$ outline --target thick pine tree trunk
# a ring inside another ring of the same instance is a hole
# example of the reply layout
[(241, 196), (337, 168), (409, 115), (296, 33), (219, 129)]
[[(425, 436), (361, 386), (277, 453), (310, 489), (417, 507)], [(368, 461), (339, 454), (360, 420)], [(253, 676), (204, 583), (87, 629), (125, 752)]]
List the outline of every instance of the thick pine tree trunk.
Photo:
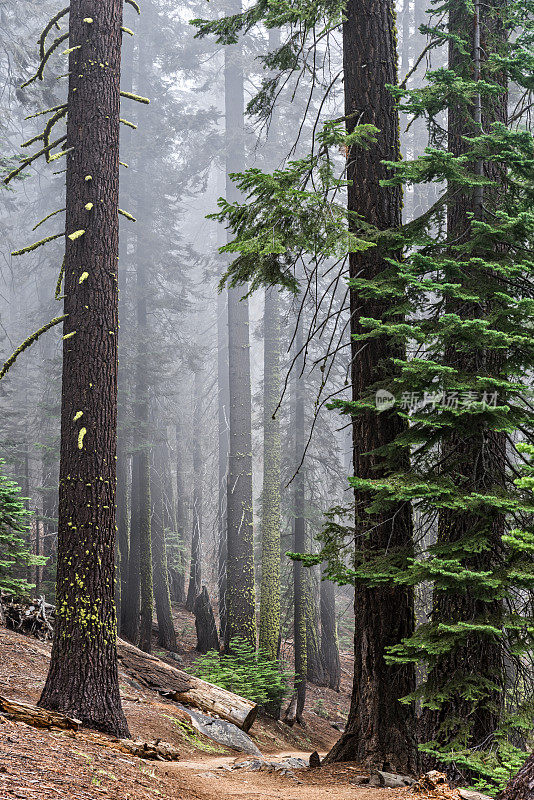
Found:
[[(256, 648), (256, 636), (252, 486), (251, 384), (250, 371), (249, 316), (248, 299), (242, 299), (247, 291), (246, 287), (228, 289), (229, 417), (229, 456), (227, 490), (227, 572), (225, 650), (229, 648), (232, 639), (239, 637)], [(225, 113), (226, 135), (226, 174), (242, 170), (244, 161), (244, 88), (242, 47), (238, 45), (225, 47)], [(226, 195), (230, 202), (237, 198), (237, 189), (228, 177)], [(241, 2), (232, 3), (231, 13), (241, 12)]]
[(194, 610), (195, 600), (201, 591), (202, 571), (202, 542), (203, 488), (202, 484), (203, 478), (201, 443), (202, 435), (202, 381), (200, 373), (196, 371), (194, 381), (195, 406), (194, 410), (193, 435), (193, 519), (189, 583), (186, 604), (186, 608), (190, 611)]
[[(67, 146), (72, 149), (66, 159), (67, 169), (65, 290), (65, 336), (63, 350), (56, 624), (49, 672), (39, 703), (43, 707), (72, 714), (86, 725), (117, 736), (130, 735), (120, 701), (117, 666), (114, 591), (118, 301), (117, 287), (120, 79), (122, 0), (72, 0), (70, 7), (70, 47), (78, 47), (70, 53), (67, 137)], [(70, 240), (69, 235), (83, 230), (82, 236)], [(88, 275), (81, 283), (82, 272)]]
[(534, 752), (527, 760), (523, 766), (507, 785), (503, 792), (498, 796), (498, 800), (534, 800)]
[(259, 629), (259, 649), (273, 660), (278, 658), (280, 627), (280, 541), (281, 521), (280, 498), (281, 470), (281, 447), (279, 418), (273, 418), (280, 396), (280, 316), (278, 287), (265, 289), (264, 324), (264, 439), (263, 462), (261, 590)]
[(326, 674), (326, 685), (336, 691), (340, 691), (341, 670), (337, 632), (335, 600), (335, 584), (327, 579), (321, 581), (320, 596), (321, 642), (320, 647), (323, 666)]
[(163, 442), (160, 442), (160, 446), (154, 456), (154, 463), (152, 473), (152, 523), (151, 527), (154, 593), (158, 626), (158, 645), (170, 651), (176, 651), (177, 645), (170, 599), (165, 523), (164, 499), (162, 490), (163, 480), (163, 472), (165, 468), (164, 447)]
[[(422, 722), (423, 741), (449, 741), (469, 721), (470, 731), (466, 746), (475, 746), (489, 739), (498, 725), (505, 681), (502, 644), (499, 637), (492, 638), (474, 633), (466, 637), (461, 645), (442, 655), (427, 677), (429, 690), (443, 689), (474, 674), (500, 685), (500, 690), (489, 691), (473, 713), (473, 702), (453, 690), (448, 699), (436, 710), (424, 710)], [(493, 493), (503, 491), (506, 479), (506, 433), (489, 429), (486, 422), (470, 416), (467, 424), (444, 431), (440, 457), (461, 492)], [(502, 552), (501, 538), (504, 531), (505, 520), (503, 513), (486, 511), (486, 517), (442, 508), (438, 522), (438, 544), (445, 545), (476, 539), (481, 543), (487, 538), (487, 548), (464, 559), (465, 569), (490, 572), (498, 570)], [(502, 600), (485, 601), (476, 596), (476, 590), (462, 587), (460, 591), (434, 592), (432, 621), (447, 624), (483, 620), (496, 622), (503, 613)], [(504, 38), (504, 29), (498, 15), (501, 0), (493, 0), (492, 4), (480, 4), (481, 48), (475, 47), (474, 36), (470, 54), (463, 53), (452, 38), (449, 47), (449, 68), (468, 80), (472, 79), (474, 61), (486, 58)], [(471, 190), (456, 195), (448, 210), (447, 227), (449, 240), (461, 245), (471, 237), (471, 215), (480, 220), (484, 215), (482, 201), (489, 205), (498, 197), (498, 190)], [(480, 348), (466, 350), (453, 345), (445, 350), (444, 363), (461, 375), (493, 377), (502, 371), (504, 355)], [(459, 157), (470, 147), (464, 138), (478, 134), (475, 108), (468, 115), (463, 104), (449, 108), (449, 151)], [(467, 32), (474, 31), (474, 15), (461, 1), (452, 5), (449, 14), (449, 32), (465, 38)], [(490, 102), (481, 121), (485, 131), (494, 122), (506, 122), (506, 92), (503, 96)], [(449, 299), (446, 310), (464, 319), (478, 318), (492, 311), (477, 305)], [(449, 275), (447, 279), (455, 283), (463, 280), (466, 291), (477, 289), (471, 284), (469, 270)], [(481, 169), (498, 184), (501, 178), (499, 165), (480, 165)], [(427, 759), (428, 767), (435, 763)], [(478, 273), (473, 281), (481, 279)]]
[[(415, 688), (413, 666), (388, 666), (383, 659), (385, 647), (399, 643), (414, 631), (413, 591), (388, 585), (374, 588), (355, 586), (355, 661), (352, 699), (346, 730), (327, 757), (331, 761), (351, 760), (380, 766), (386, 764), (401, 772), (413, 772), (416, 767), (413, 708), (398, 702)], [(396, 160), (399, 155), (398, 113), (386, 84), (396, 84), (395, 6), (392, 0), (348, 0), (343, 27), (345, 110), (349, 133), (357, 123), (373, 123), (379, 130), (378, 143), (367, 150), (353, 146), (349, 155), (348, 178), (353, 181), (348, 190), (348, 207), (368, 222), (384, 229), (397, 226), (401, 219), (401, 193), (399, 188), (379, 186), (387, 171), (382, 159)], [(353, 418), (354, 475), (365, 478), (378, 478), (381, 473), (381, 458), (374, 451), (393, 441), (403, 426), (393, 410), (378, 414), (370, 411)], [(370, 498), (356, 492), (356, 548), (370, 554), (390, 548), (410, 549), (412, 538), (411, 512), (408, 503), (367, 524), (363, 510)], [(383, 364), (398, 354), (387, 338), (382, 337), (369, 340), (363, 348), (359, 341), (352, 344), (352, 396), (355, 401), (368, 395), (370, 386), (383, 377)], [(350, 254), (350, 276), (371, 279), (388, 266), (378, 246), (362, 254)], [(362, 316), (380, 319), (389, 308), (386, 302), (360, 297), (354, 288), (351, 292), (351, 333), (363, 332), (358, 320)]]

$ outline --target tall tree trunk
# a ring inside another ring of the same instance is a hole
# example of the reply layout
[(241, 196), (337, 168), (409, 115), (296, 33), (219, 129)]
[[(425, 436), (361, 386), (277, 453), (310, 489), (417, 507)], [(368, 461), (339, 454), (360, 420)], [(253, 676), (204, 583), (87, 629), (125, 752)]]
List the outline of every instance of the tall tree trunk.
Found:
[(280, 396), (280, 316), (278, 287), (272, 287), (265, 290), (264, 323), (264, 439), (263, 462), (261, 590), (259, 630), (259, 649), (271, 659), (277, 659), (278, 655), (280, 630), (280, 542), (281, 522), (280, 495), (281, 473), (281, 447), (279, 418), (274, 416)]
[[(249, 311), (248, 299), (242, 299), (247, 287), (228, 289), (229, 419), (229, 457), (227, 491), (227, 572), (225, 649), (229, 649), (232, 639), (239, 637), (255, 648), (256, 639), (252, 483), (251, 386), (250, 374)], [(225, 114), (226, 136), (226, 174), (242, 170), (244, 161), (244, 89), (242, 45), (236, 44), (225, 48)], [(226, 198), (231, 202), (238, 197), (237, 188), (228, 176)], [(232, 1), (232, 14), (241, 12), (241, 3)]]
[(200, 594), (201, 586), (202, 537), (203, 491), (202, 483), (203, 479), (202, 460), (202, 377), (198, 370), (194, 378), (195, 386), (194, 390), (195, 402), (193, 427), (194, 431), (193, 448), (193, 519), (190, 570), (189, 584), (187, 596), (186, 607), (189, 611), (193, 611), (196, 597)]
[[(294, 630), (294, 658), (296, 703), (294, 707), (294, 716), (296, 721), (302, 724), (306, 695), (307, 658), (306, 627), (306, 578), (302, 561), (293, 561), (293, 584), (294, 606), (293, 624)], [(304, 450), (305, 444), (304, 390), (301, 372), (303, 365), (303, 355), (298, 355), (294, 367), (293, 391), (294, 439), (294, 469), (300, 464)], [(305, 496), (305, 479), (303, 465), (293, 479), (294, 492), (293, 497), (293, 546), (296, 553), (306, 553)], [(299, 324), (295, 338), (295, 348), (297, 355), (302, 348), (302, 331)], [(285, 715), (287, 722), (292, 723), (292, 703)]]
[(321, 643), (320, 645), (322, 661), (326, 673), (327, 687), (336, 691), (340, 691), (341, 670), (337, 632), (335, 600), (335, 584), (325, 578), (321, 581), (320, 594)]
[[(153, 586), (151, 540), (151, 513), (152, 509), (150, 480), (151, 458), (150, 396), (148, 343), (150, 335), (147, 310), (149, 286), (149, 267), (152, 262), (152, 254), (145, 235), (138, 228), (136, 246), (136, 311), (137, 333), (136, 392), (134, 411), (137, 437), (140, 444), (138, 482), (140, 577), (140, 618), (139, 647), (146, 652), (151, 652), (153, 616)], [(153, 205), (150, 196), (156, 192), (153, 176), (148, 166), (152, 143), (152, 132), (155, 122), (150, 112), (139, 137), (138, 173), (145, 192), (138, 200), (139, 216), (143, 214), (148, 231), (150, 230), (153, 217)], [(138, 92), (145, 97), (150, 91), (149, 65), (147, 56), (150, 47), (154, 21), (151, 14), (151, 6), (149, 2), (144, 8), (141, 24), (147, 40), (145, 46), (139, 48)]]
[(154, 592), (158, 625), (158, 645), (170, 651), (176, 651), (177, 647), (176, 636), (172, 615), (169, 586), (167, 552), (166, 542), (164, 501), (162, 489), (165, 466), (165, 460), (162, 456), (164, 444), (162, 440), (154, 455), (154, 463), (152, 473), (152, 527), (151, 525)]
[[(424, 709), (422, 725), (424, 740), (449, 741), (469, 722), (470, 730), (467, 741), (461, 733), (466, 746), (475, 746), (489, 739), (498, 725), (503, 696), (505, 675), (501, 637), (491, 637), (474, 632), (440, 657), (428, 676), (428, 690), (452, 689), (438, 710)], [(483, 494), (503, 491), (506, 480), (506, 433), (491, 429), (486, 421), (471, 415), (464, 422), (460, 419), (455, 427), (444, 431), (440, 459), (462, 492)], [(483, 77), (482, 57), (495, 52), (497, 43), (505, 38), (504, 26), (499, 18), (500, 0), (494, 0), (489, 4), (476, 3), (468, 10), (463, 2), (452, 3), (449, 13), (449, 30), (452, 35), (449, 46), (449, 68), (467, 80), (472, 79), (475, 65), (475, 77)], [(445, 509), (440, 509), (438, 524), (438, 544), (462, 546), (462, 541), (468, 543), (463, 567), (468, 570), (493, 572), (498, 569), (501, 556), (505, 517), (499, 510), (486, 509), (484, 514)], [(477, 590), (462, 585), (459, 591), (435, 591), (433, 598), (432, 621), (445, 624), (497, 620), (503, 615), (503, 602), (499, 599), (487, 600), (479, 598)], [(503, 96), (487, 102), (489, 109), (482, 115), (480, 96), (475, 98), (470, 116), (462, 102), (449, 108), (449, 152), (460, 157), (470, 146), (465, 137), (475, 136), (495, 122), (506, 122), (507, 104), (504, 91)], [(460, 376), (495, 376), (502, 372), (504, 359), (503, 351), (487, 350), (481, 345), (468, 349), (452, 346), (445, 350), (444, 363)], [(447, 228), (449, 241), (461, 244), (469, 241), (472, 236), (471, 218), (483, 219), (484, 188), (480, 186), (458, 194), (448, 208)], [(473, 675), (487, 679), (501, 688), (488, 691), (485, 698), (480, 698), (473, 712), (473, 702), (453, 686)], [(447, 302), (447, 313), (457, 314), (464, 320), (491, 314), (491, 308), (481, 308), (481, 305), (452, 299)], [(498, 184), (502, 178), (499, 165), (472, 164), (474, 170), (491, 178)], [(467, 293), (473, 288), (468, 269), (451, 274), (446, 280), (457, 283), (462, 279)], [(454, 35), (465, 39), (466, 31), (474, 31), (469, 54), (457, 45)], [(473, 553), (469, 543), (475, 539), (484, 546)], [(486, 190), (486, 200), (497, 190)]]
[[(129, 235), (127, 228), (121, 232), (119, 243), (119, 322), (121, 333), (119, 340), (118, 393), (117, 489), (117, 519), (118, 561), (117, 578), (120, 583), (116, 591), (116, 597), (120, 597), (120, 604), (117, 604), (118, 630), (122, 635), (124, 604), (128, 602), (129, 562), (129, 510), (128, 506), (130, 469), (128, 418), (130, 392), (132, 387), (128, 367), (128, 350), (122, 346), (124, 333), (129, 333), (127, 309), (127, 277)], [(134, 59), (134, 37), (127, 36), (122, 48), (122, 75), (121, 86), (123, 90), (132, 91)], [(131, 179), (126, 171), (125, 176), (121, 179), (119, 200), (121, 208), (130, 208), (132, 204), (132, 194)], [(131, 139), (132, 129), (125, 126), (120, 138), (121, 150), (131, 153)]]
[[(360, 763), (377, 765), (390, 764), (398, 771), (413, 772), (416, 766), (413, 707), (400, 704), (399, 699), (415, 689), (413, 666), (388, 666), (383, 658), (385, 647), (399, 643), (414, 631), (413, 591), (384, 584), (375, 588), (355, 586), (354, 684), (346, 730), (328, 756), (329, 761), (355, 760)], [(395, 30), (395, 8), (393, 0), (369, 0), (365, 3), (348, 0), (343, 27), (345, 109), (348, 133), (359, 123), (369, 123), (378, 127), (377, 144), (368, 150), (355, 146), (350, 148), (348, 163), (348, 208), (370, 223), (382, 229), (396, 227), (401, 222), (401, 192), (397, 187), (382, 187), (379, 182), (388, 175), (383, 159), (396, 160), (399, 156), (398, 111), (386, 84), (397, 84)], [(376, 450), (392, 442), (403, 428), (395, 410), (378, 413), (367, 411), (353, 418), (354, 475), (363, 478), (378, 478), (383, 471), (383, 460)], [(381, 517), (374, 515), (368, 527), (364, 510), (370, 497), (356, 491), (356, 548), (372, 554), (390, 548), (409, 549), (413, 540), (410, 504), (401, 505)], [(384, 336), (365, 342), (352, 341), (352, 398), (356, 401), (369, 396), (369, 387), (384, 377), (384, 366), (395, 356), (402, 356)], [(361, 316), (382, 319), (388, 308), (384, 301), (359, 297), (357, 289), (350, 289), (351, 333), (360, 334), (364, 331), (359, 321)], [(350, 276), (371, 280), (388, 266), (380, 249), (376, 247), (362, 254), (350, 253)]]
[(65, 310), (62, 389), (56, 623), (49, 672), (39, 703), (44, 708), (71, 713), (88, 726), (118, 736), (130, 735), (120, 700), (116, 651), (116, 618), (114, 600), (118, 303), (117, 281), (120, 83), (122, 0), (72, 0), (70, 7), (70, 47), (68, 104), (67, 145), (72, 150), (67, 157), (66, 200)]
[(220, 635), (221, 641), (225, 640), (226, 618), (226, 599), (227, 547), (227, 487), (229, 444), (228, 418), (229, 410), (229, 397), (228, 332), (227, 323), (228, 317), (226, 296), (222, 293), (217, 294), (217, 353), (218, 357), (217, 366), (218, 404), (218, 602)]

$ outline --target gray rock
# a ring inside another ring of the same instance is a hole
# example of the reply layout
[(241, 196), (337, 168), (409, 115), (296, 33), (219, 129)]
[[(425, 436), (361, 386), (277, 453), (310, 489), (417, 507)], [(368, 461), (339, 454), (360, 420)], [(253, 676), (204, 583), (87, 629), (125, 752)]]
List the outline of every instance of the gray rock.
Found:
[(352, 777), (350, 781), (351, 785), (364, 785), (369, 784), (370, 780), (370, 776), (362, 775), (358, 775), (353, 777)]
[(246, 753), (261, 758), (261, 751), (247, 734), (235, 725), (231, 723), (216, 717), (212, 717), (181, 705), (176, 704), (190, 716), (192, 725), (199, 731), (215, 742)]
[(171, 651), (171, 652), (166, 653), (167, 657), (172, 659), (178, 663), (178, 664), (183, 665), (184, 661), (182, 657), (177, 653)]
[(413, 785), (416, 781), (409, 776), (399, 775), (398, 774), (381, 771), (377, 771), (372, 774), (369, 781), (369, 785), (374, 787), (393, 788), (400, 788)]
[(488, 796), (483, 794), (477, 791), (459, 788), (458, 793), (462, 800), (493, 800)]

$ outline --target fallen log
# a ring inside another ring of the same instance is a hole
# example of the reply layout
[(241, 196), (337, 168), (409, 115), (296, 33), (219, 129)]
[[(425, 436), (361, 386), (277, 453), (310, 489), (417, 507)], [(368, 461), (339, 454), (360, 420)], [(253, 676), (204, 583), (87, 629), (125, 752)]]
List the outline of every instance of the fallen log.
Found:
[(147, 654), (122, 639), (117, 640), (117, 649), (119, 662), (140, 684), (157, 691), (166, 698), (198, 708), (202, 711), (214, 714), (234, 724), (246, 732), (250, 729), (256, 717), (258, 708), (256, 704), (233, 693), (188, 674), (151, 655)]
[(81, 725), (81, 721), (61, 713), (47, 710), (25, 703), (9, 699), (0, 695), (0, 712), (11, 719), (23, 722), (33, 727), (46, 728), (50, 728), (54, 727), (66, 730), (78, 730)]

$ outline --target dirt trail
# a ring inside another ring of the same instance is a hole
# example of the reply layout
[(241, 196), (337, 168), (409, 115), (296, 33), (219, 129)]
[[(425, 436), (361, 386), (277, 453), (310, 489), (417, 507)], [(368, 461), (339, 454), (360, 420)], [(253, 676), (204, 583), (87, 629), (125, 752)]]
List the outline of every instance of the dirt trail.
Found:
[[(362, 771), (351, 765), (337, 765), (333, 767), (324, 767), (319, 770), (294, 769), (294, 776), (259, 771), (255, 772), (230, 769), (236, 758), (232, 757), (217, 757), (166, 764), (158, 764), (158, 771), (169, 777), (186, 778), (188, 785), (207, 800), (276, 800), (281, 797), (285, 800), (402, 800), (409, 797), (407, 790), (394, 790), (374, 789), (351, 784), (351, 780)], [(268, 756), (269, 760), (281, 761), (290, 756), (304, 758), (310, 755), (302, 751), (292, 751)]]

